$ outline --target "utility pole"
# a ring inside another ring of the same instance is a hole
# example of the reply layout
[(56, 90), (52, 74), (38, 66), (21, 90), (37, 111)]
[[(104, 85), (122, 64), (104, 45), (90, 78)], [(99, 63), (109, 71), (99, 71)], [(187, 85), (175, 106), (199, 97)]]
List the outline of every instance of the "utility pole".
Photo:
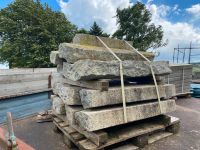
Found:
[[(200, 56), (200, 54), (195, 54), (195, 55), (193, 54), (192, 56), (192, 50), (200, 50), (200, 46), (192, 47), (192, 41), (191, 41), (189, 46), (187, 47), (179, 47), (179, 43), (177, 48), (174, 48), (173, 57), (173, 64), (176, 60), (176, 64), (177, 63), (181, 62), (179, 60), (179, 56), (183, 59), (182, 60), (182, 63), (188, 62), (188, 64), (191, 64), (192, 62), (192, 60), (191, 60), (193, 56), (198, 56), (196, 55)], [(179, 55), (184, 55), (182, 56)], [(188, 59), (187, 57), (188, 54)]]
[(185, 60), (185, 53), (186, 49), (184, 49), (183, 56), (183, 61), (182, 61), (184, 64)]
[(188, 63), (190, 64), (191, 60), (191, 53), (192, 45), (191, 47), (192, 43), (193, 42), (190, 42), (189, 53)]
[(177, 58), (177, 63), (178, 65), (179, 57), (179, 45), (178, 43), (178, 47)]
[(173, 64), (174, 62), (175, 56), (175, 52), (176, 48), (174, 48), (173, 57)]

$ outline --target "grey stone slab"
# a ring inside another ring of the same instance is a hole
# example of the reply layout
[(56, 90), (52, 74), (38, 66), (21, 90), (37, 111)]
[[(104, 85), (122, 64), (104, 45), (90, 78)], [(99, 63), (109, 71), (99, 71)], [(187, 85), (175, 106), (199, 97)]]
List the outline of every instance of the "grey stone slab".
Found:
[[(88, 60), (80, 60), (72, 64), (71, 64), (64, 62), (63, 67), (63, 75), (73, 81), (84, 80), (103, 79), (107, 78), (111, 79), (114, 78), (118, 78), (120, 75), (119, 62), (117, 61), (108, 61)], [(140, 77), (151, 76), (151, 72), (150, 67), (148, 62), (144, 61), (123, 61), (123, 71), (124, 77)], [(152, 64), (155, 75), (166, 75), (172, 72), (171, 71), (169, 67), (169, 66), (167, 61), (156, 61), (158, 62), (154, 62), (150, 63)]]
[(62, 83), (63, 77), (63, 75), (59, 73), (55, 72), (57, 73), (52, 73), (51, 78), (51, 84), (53, 88), (54, 86), (54, 84), (60, 82), (58, 83)]
[(51, 95), (52, 105), (52, 109), (56, 114), (63, 115), (66, 113), (65, 108), (65, 106), (63, 102), (59, 97), (55, 95)]
[[(111, 87), (113, 88), (109, 88), (108, 91), (102, 91), (96, 90), (84, 89), (80, 90), (80, 95), (82, 104), (85, 109), (88, 108), (104, 106), (109, 105), (118, 104), (122, 103), (122, 100), (121, 87)], [(125, 89), (125, 94), (126, 102), (128, 103), (142, 101), (146, 101), (150, 100), (157, 99), (157, 95), (155, 85), (136, 85), (132, 86), (126, 86)], [(170, 98), (176, 95), (175, 90), (175, 86), (172, 84), (169, 84), (165, 85), (160, 85), (158, 86), (161, 99), (162, 98), (166, 98), (164, 99)]]
[(193, 65), (191, 64), (170, 64), (170, 66), (173, 70), (173, 68), (176, 69), (180, 69), (184, 68), (184, 69), (188, 68), (192, 68)]
[(63, 71), (63, 62), (58, 64), (57, 65), (57, 71), (58, 73), (62, 73)]
[(84, 109), (83, 108), (82, 106), (70, 106), (65, 104), (66, 114), (66, 118), (68, 122), (72, 125), (75, 125), (76, 123), (75, 117), (75, 113), (80, 111)]
[[(116, 58), (104, 47), (98, 47), (87, 45), (81, 45), (69, 43), (63, 43), (59, 45), (59, 57), (64, 59), (69, 63), (74, 63), (79, 60), (89, 59), (93, 60), (97, 60), (106, 61), (116, 60)], [(145, 60), (142, 58), (137, 54), (129, 50), (116, 49), (112, 49), (115, 54), (122, 60)], [(152, 53), (146, 52), (140, 52), (144, 55), (151, 60), (152, 60), (154, 56)]]
[(52, 90), (55, 95), (58, 95), (59, 89), (58, 90), (58, 85), (62, 83), (56, 82), (53, 84)]
[(168, 75), (164, 78), (169, 79), (175, 79), (173, 78), (178, 79), (183, 79), (181, 78), (188, 79), (192, 79), (192, 74), (184, 74), (184, 77), (183, 74), (171, 74), (169, 75)]
[(50, 62), (57, 65), (57, 72), (62, 73), (63, 67), (63, 59), (59, 58), (59, 52), (57, 51), (51, 51), (50, 56)]
[(169, 75), (173, 77), (174, 76), (184, 76), (182, 75), (187, 76), (192, 75), (192, 70), (189, 71), (185, 71), (183, 75), (183, 72), (181, 71), (175, 71), (177, 72), (173, 71), (171, 71), (173, 72)]
[(59, 95), (59, 96), (63, 101), (65, 104), (70, 105), (81, 105), (81, 101), (80, 99), (79, 92), (81, 88), (79, 87), (73, 86), (66, 84), (60, 83), (56, 83), (53, 89), (53, 91), (57, 91), (54, 93), (58, 93), (56, 94)]
[[(112, 107), (110, 108), (95, 109), (89, 110), (85, 110), (77, 112), (75, 114), (76, 123), (81, 127), (87, 130), (88, 131), (93, 131), (102, 129), (126, 123), (124, 122), (123, 111), (123, 107)], [(128, 122), (132, 122), (138, 120), (145, 119), (151, 117), (156, 116), (161, 114), (158, 102), (152, 102), (150, 103), (149, 103), (134, 105), (127, 106), (127, 120)], [(175, 110), (175, 100), (167, 100), (165, 101), (161, 101), (162, 113), (166, 113), (171, 112)]]
[[(99, 47), (104, 47), (102, 43), (96, 38), (96, 36), (88, 34), (76, 34), (74, 38), (73, 37), (73, 42), (74, 44), (85, 45), (89, 45)], [(123, 40), (116, 39), (105, 37), (99, 37), (103, 42), (111, 48), (119, 49), (132, 50)], [(132, 46), (133, 42), (129, 41), (126, 42), (129, 42)]]
[(59, 52), (57, 51), (51, 51), (50, 56), (50, 62), (54, 64), (60, 64), (62, 61), (61, 57), (60, 59), (59, 56)]

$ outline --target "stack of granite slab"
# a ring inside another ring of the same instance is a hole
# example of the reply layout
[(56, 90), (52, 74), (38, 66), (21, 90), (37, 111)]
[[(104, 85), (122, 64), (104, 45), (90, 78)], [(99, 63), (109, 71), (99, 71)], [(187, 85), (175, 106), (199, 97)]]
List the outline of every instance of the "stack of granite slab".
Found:
[(192, 65), (190, 64), (170, 64), (170, 68), (172, 71), (169, 75), (165, 76), (165, 83), (170, 84), (174, 84), (176, 89), (176, 94), (177, 96), (181, 95), (190, 94), (192, 79)]
[[(52, 63), (56, 64), (58, 72), (57, 77), (52, 77), (57, 79), (53, 86), (54, 95), (52, 95), (53, 107), (53, 111), (57, 114), (65, 115), (65, 119), (72, 127), (77, 126), (86, 131), (95, 131), (119, 125), (125, 124), (124, 120), (123, 111), (120, 78), (119, 62), (115, 58), (102, 44), (95, 36), (82, 34), (77, 34), (72, 43), (61, 43), (58, 51), (52, 51), (50, 58)], [(158, 87), (161, 99), (161, 103), (162, 113), (160, 110), (155, 86), (153, 82), (149, 63), (143, 60), (138, 54), (134, 53), (130, 47), (126, 45), (125, 41), (114, 39), (100, 37), (103, 42), (110, 47), (115, 54), (123, 61), (123, 71), (125, 83), (125, 91), (127, 118), (127, 123), (152, 117), (171, 112), (175, 110), (175, 101), (171, 98), (175, 96), (175, 86), (172, 84), (159, 84)], [(168, 62), (161, 61), (151, 63), (156, 76), (164, 76), (171, 73)], [(152, 53), (146, 52), (141, 53), (149, 59), (153, 60), (154, 56)]]

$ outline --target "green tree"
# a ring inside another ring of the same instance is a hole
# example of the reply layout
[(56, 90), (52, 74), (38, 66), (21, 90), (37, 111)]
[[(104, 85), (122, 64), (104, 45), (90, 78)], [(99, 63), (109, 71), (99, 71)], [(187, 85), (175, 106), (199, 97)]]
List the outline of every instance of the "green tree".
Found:
[(152, 16), (149, 10), (146, 9), (145, 5), (139, 2), (136, 3), (136, 4), (131, 7), (126, 8), (121, 10), (117, 8), (117, 16), (116, 14), (117, 19), (118, 29), (112, 36), (120, 39), (124, 39), (129, 41), (133, 41), (133, 46), (138, 49), (142, 51), (144, 51), (150, 48), (156, 48), (164, 46), (166, 46), (166, 42), (163, 42), (163, 31), (161, 26), (156, 27), (151, 21)]
[(90, 32), (83, 28), (80, 29), (78, 29), (77, 32), (78, 33), (88, 34)]
[(106, 33), (105, 34), (100, 26), (97, 26), (99, 25), (95, 22), (94, 22), (90, 29), (89, 34), (98, 36), (109, 37), (110, 35)]
[(47, 4), (42, 5), (39, 0), (16, 0), (5, 8), (0, 10), (0, 62), (8, 62), (10, 68), (15, 67), (48, 67), (52, 66), (49, 59), (50, 51), (57, 50), (59, 43), (66, 42), (70, 42), (74, 36), (76, 32), (76, 27), (69, 22), (62, 13), (56, 12), (49, 8)]

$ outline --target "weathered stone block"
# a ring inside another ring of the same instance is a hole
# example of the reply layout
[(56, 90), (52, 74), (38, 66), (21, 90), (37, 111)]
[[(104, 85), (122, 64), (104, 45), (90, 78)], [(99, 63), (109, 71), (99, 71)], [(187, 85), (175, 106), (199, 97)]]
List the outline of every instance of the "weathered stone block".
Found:
[[(124, 124), (123, 107), (121, 106), (122, 107), (117, 106), (119, 107), (106, 108), (87, 110), (80, 111), (75, 113), (75, 115), (76, 123), (83, 128), (89, 131), (93, 131), (118, 125), (123, 124)], [(145, 119), (151, 117), (156, 116), (161, 114), (158, 102), (153, 102), (149, 103), (135, 105), (131, 105), (127, 106), (127, 120), (128, 122), (132, 122), (138, 120)], [(175, 110), (175, 100), (168, 100), (164, 101), (161, 101), (162, 113), (167, 113)]]
[[(81, 45), (69, 43), (63, 43), (59, 45), (59, 57), (64, 59), (69, 63), (74, 63), (79, 60), (89, 59), (94, 60), (109, 61), (116, 60), (116, 58), (104, 47), (99, 47), (87, 45)], [(132, 51), (123, 49), (112, 49), (117, 56), (122, 60), (145, 60)], [(152, 53), (146, 52), (140, 52), (144, 55), (151, 60), (153, 60), (154, 56)]]
[(53, 91), (59, 95), (59, 96), (63, 101), (65, 104), (70, 105), (81, 105), (81, 101), (80, 99), (79, 92), (81, 88), (79, 87), (73, 86), (66, 84), (60, 83), (56, 83), (53, 89), (54, 89)]
[(58, 96), (54, 95), (51, 96), (52, 102), (52, 110), (57, 114), (65, 114), (66, 113), (65, 108), (65, 106), (63, 102)]
[(75, 115), (75, 113), (80, 111), (84, 109), (83, 108), (82, 106), (70, 106), (65, 104), (66, 114), (66, 118), (68, 122), (72, 125), (76, 124)]
[(55, 84), (58, 83), (62, 83), (63, 77), (63, 75), (59, 73), (55, 72), (57, 73), (52, 73), (51, 80), (51, 84), (54, 90), (54, 88)]
[(50, 62), (54, 64), (60, 64), (62, 61), (63, 60), (59, 58), (59, 52), (57, 51), (51, 51), (50, 56)]
[(57, 72), (62, 73), (63, 67), (63, 59), (59, 58), (59, 52), (57, 51), (51, 51), (50, 56), (50, 62), (57, 65)]
[(63, 71), (63, 62), (58, 64), (57, 65), (57, 71), (58, 73), (62, 73)]
[[(63, 74), (65, 77), (75, 81), (82, 80), (87, 80), (111, 78), (116, 78), (120, 76), (119, 62), (117, 61), (108, 61), (88, 60), (80, 60), (72, 64), (71, 64), (64, 62), (63, 67)], [(149, 63), (145, 61), (123, 61), (123, 69), (124, 77), (140, 77), (151, 76), (151, 70), (149, 66)], [(159, 61), (155, 62), (151, 62), (155, 75), (165, 75), (171, 73), (171, 71), (169, 67), (168, 62), (164, 61)]]
[[(109, 88), (108, 91), (104, 91), (102, 92), (98, 90), (96, 90), (84, 89), (80, 90), (80, 95), (82, 104), (85, 109), (88, 108), (104, 106), (109, 105), (118, 104), (122, 103), (122, 100), (121, 87), (111, 87), (113, 88)], [(127, 103), (141, 101), (146, 101), (150, 100), (157, 99), (157, 95), (155, 85), (136, 85), (132, 86), (126, 86), (125, 89), (125, 95), (126, 101)], [(158, 86), (161, 99), (162, 98), (170, 98), (176, 94), (175, 91), (175, 86), (171, 84), (168, 84), (164, 85), (160, 85)]]
[(52, 89), (54, 94), (57, 95), (58, 95), (59, 89), (58, 90), (58, 85), (62, 83), (57, 82), (55, 83), (53, 83), (53, 85)]
[[(74, 38), (73, 39), (73, 43), (76, 44), (83, 45), (87, 45), (99, 47), (104, 47), (102, 43), (96, 38), (96, 36), (88, 34), (76, 34)], [(118, 49), (133, 50), (122, 40), (112, 38), (104, 37), (99, 37), (103, 42), (111, 48)], [(132, 45), (133, 42), (129, 41), (128, 42)]]

